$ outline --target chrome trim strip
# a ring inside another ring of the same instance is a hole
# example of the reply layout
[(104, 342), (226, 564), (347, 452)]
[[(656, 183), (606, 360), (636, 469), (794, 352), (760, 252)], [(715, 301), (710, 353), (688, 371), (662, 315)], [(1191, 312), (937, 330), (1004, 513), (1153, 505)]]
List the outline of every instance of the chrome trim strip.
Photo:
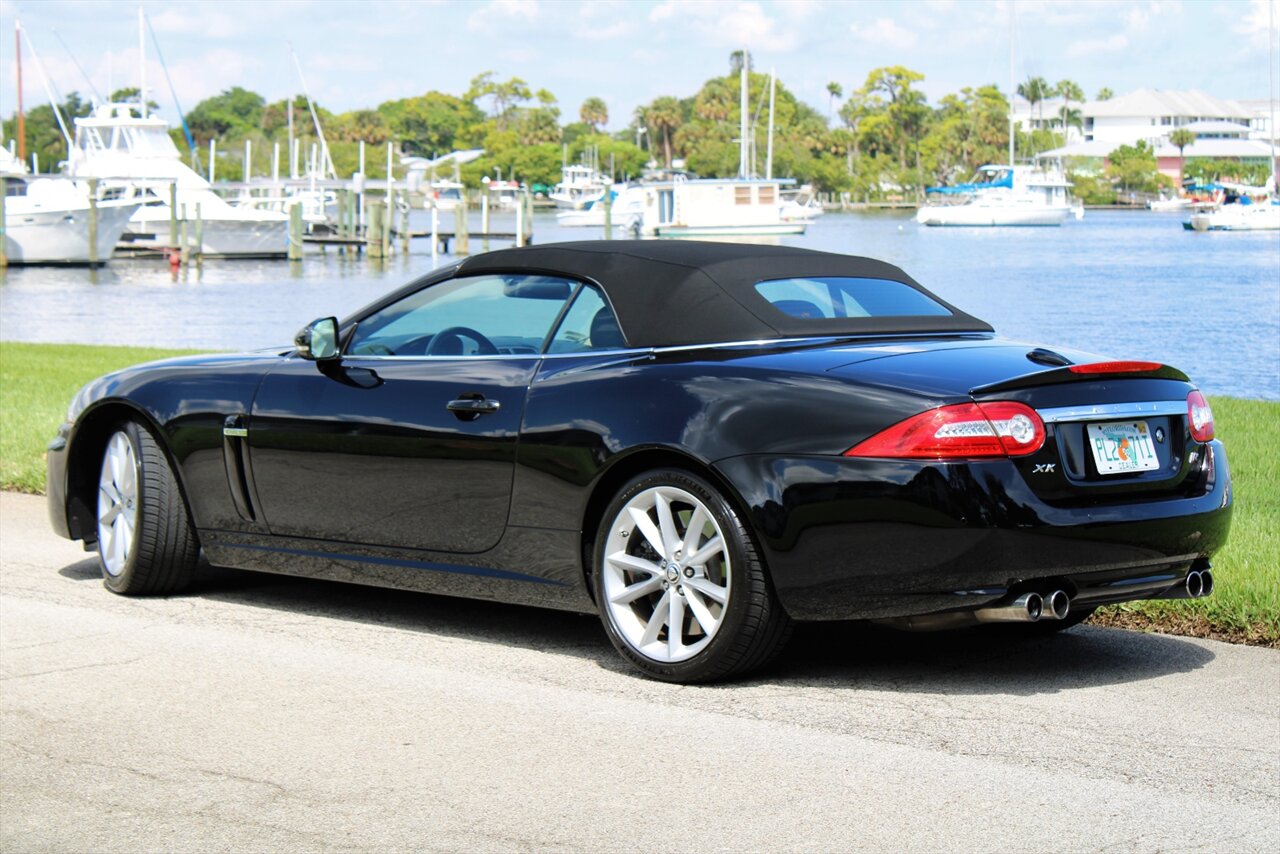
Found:
[(1088, 405), (1050, 408), (1036, 410), (1045, 423), (1056, 423), (1123, 419), (1129, 417), (1171, 415), (1185, 415), (1187, 411), (1186, 400), (1180, 401), (1162, 401)]
[(248, 434), (248, 429), (243, 427), (224, 427), (222, 432), (225, 437), (247, 438)]

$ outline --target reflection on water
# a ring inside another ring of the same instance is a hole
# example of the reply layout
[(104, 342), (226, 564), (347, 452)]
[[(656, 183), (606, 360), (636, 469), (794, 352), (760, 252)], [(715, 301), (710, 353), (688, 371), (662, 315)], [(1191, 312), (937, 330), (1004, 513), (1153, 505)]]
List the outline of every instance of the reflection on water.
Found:
[[(1000, 334), (1015, 339), (1173, 364), (1190, 373), (1208, 393), (1280, 400), (1280, 237), (1275, 233), (1196, 233), (1182, 231), (1178, 215), (1090, 211), (1084, 221), (1046, 229), (932, 229), (918, 226), (907, 213), (829, 214), (813, 224), (806, 236), (774, 238), (783, 244), (878, 257), (900, 266), (950, 302), (992, 323)], [(208, 260), (201, 271), (189, 266), (174, 275), (161, 259), (114, 261), (105, 269), (13, 268), (0, 276), (0, 338), (6, 340), (144, 345), (222, 349), (266, 347), (289, 342), (297, 329), (315, 317), (346, 314), (433, 267), (428, 241), (420, 240), (408, 257), (396, 256), (383, 264), (332, 250), (307, 256), (305, 262)], [(599, 229), (561, 229), (550, 212), (535, 216), (536, 243), (597, 238)], [(514, 230), (514, 223), (494, 216), (493, 230)], [(415, 211), (414, 229), (430, 227), (425, 214)], [(483, 251), (482, 241), (472, 239), (472, 251)], [(510, 241), (495, 241), (490, 248), (506, 248)], [(438, 265), (454, 260), (441, 254)]]

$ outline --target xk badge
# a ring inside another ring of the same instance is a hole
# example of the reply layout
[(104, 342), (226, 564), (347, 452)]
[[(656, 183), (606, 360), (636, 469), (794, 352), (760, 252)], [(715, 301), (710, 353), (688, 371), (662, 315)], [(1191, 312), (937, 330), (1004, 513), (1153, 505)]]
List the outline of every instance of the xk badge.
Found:
[(1050, 463), (1048, 464), (1036, 464), (1033, 469), (1033, 473), (1035, 474), (1054, 473), (1056, 464)]

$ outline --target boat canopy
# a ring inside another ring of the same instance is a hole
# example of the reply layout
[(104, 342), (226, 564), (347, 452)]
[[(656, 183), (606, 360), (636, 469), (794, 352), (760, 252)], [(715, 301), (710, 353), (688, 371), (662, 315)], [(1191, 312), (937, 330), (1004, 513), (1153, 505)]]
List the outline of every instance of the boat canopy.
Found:
[(926, 189), (926, 193), (933, 193), (947, 195), (972, 193), (977, 191), (998, 188), (1013, 188), (1013, 170), (1004, 168), (1001, 174), (993, 171), (980, 171), (979, 175), (990, 175), (993, 180), (981, 181), (974, 181), (954, 185), (931, 187)]

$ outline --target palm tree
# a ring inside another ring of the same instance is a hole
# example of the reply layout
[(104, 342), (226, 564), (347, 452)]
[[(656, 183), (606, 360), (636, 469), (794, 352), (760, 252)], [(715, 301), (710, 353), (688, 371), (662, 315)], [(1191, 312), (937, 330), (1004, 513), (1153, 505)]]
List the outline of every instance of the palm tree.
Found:
[[(1035, 76), (1017, 86), (1017, 94), (1023, 97), (1029, 104), (1032, 109), (1036, 109), (1037, 105), (1042, 105), (1045, 100), (1052, 95), (1053, 89), (1043, 77)], [(1042, 108), (1037, 116), (1037, 120), (1043, 128)]]
[(1114, 95), (1113, 91), (1108, 87), (1104, 87), (1099, 89), (1095, 97), (1095, 100), (1102, 101), (1110, 100)]
[(672, 162), (671, 143), (671, 135), (682, 123), (682, 113), (679, 101), (671, 96), (663, 96), (654, 100), (644, 111), (645, 123), (652, 128), (652, 132), (660, 134), (663, 140), (665, 165), (670, 168)]
[(608, 123), (608, 108), (604, 100), (598, 97), (589, 97), (581, 104), (579, 115), (581, 121), (591, 126), (593, 131), (599, 132), (601, 126)]
[(826, 88), (829, 95), (829, 118), (834, 112), (834, 102), (842, 97), (843, 91), (841, 86), (838, 82), (832, 81), (827, 84)]
[(1076, 82), (1067, 79), (1058, 82), (1055, 88), (1056, 94), (1064, 99), (1064, 103), (1058, 112), (1063, 128), (1063, 143), (1067, 142), (1067, 128), (1074, 123), (1079, 128), (1082, 123), (1082, 112), (1071, 107), (1072, 102), (1083, 103), (1085, 96), (1082, 89)]
[(1179, 174), (1179, 187), (1181, 188), (1184, 177), (1185, 164), (1184, 149), (1196, 141), (1196, 137), (1195, 133), (1187, 128), (1183, 127), (1174, 130), (1170, 133), (1168, 138), (1170, 143), (1178, 148), (1180, 161)]

